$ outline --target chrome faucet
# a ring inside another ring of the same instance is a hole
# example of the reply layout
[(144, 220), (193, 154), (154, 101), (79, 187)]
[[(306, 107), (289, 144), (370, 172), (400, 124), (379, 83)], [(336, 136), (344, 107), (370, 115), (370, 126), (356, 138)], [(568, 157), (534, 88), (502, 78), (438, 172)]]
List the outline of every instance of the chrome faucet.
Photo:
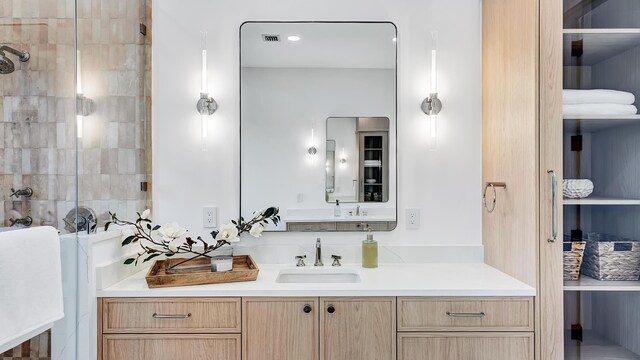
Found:
[(11, 218), (10, 221), (10, 227), (12, 227), (16, 225), (21, 225), (27, 227), (28, 227), (33, 224), (33, 220), (30, 216), (26, 216), (26, 217), (15, 219)]
[(316, 243), (316, 256), (314, 266), (323, 266), (323, 263), (321, 257), (321, 239), (319, 238), (317, 238)]
[(13, 188), (11, 188), (11, 192), (10, 198), (15, 196), (17, 198), (22, 197), (29, 198), (33, 195), (33, 191), (31, 187), (27, 187), (25, 188), (16, 190)]
[(358, 203), (356, 210), (356, 216), (360, 216), (360, 206)]

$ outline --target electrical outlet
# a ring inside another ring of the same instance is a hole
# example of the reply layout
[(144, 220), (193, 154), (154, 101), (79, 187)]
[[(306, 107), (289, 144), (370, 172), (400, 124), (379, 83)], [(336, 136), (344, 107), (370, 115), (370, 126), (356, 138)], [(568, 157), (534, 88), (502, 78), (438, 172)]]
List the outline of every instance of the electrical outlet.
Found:
[(203, 207), (203, 227), (206, 228), (213, 228), (217, 227), (217, 207), (213, 206), (207, 206)]
[(420, 225), (420, 210), (418, 209), (407, 209), (406, 212), (406, 228), (409, 229), (419, 229)]

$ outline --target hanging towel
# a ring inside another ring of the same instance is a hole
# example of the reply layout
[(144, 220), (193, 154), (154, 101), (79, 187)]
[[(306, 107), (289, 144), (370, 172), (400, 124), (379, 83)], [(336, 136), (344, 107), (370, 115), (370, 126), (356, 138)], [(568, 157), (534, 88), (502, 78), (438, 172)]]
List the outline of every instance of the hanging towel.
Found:
[(605, 116), (628, 116), (637, 114), (637, 108), (633, 105), (607, 104), (581, 104), (577, 105), (563, 105), (563, 113), (565, 118), (570, 117), (583, 117), (596, 116), (600, 117)]
[(576, 104), (612, 104), (631, 105), (635, 103), (635, 98), (634, 94), (628, 92), (602, 89), (584, 90), (573, 90), (565, 89), (563, 92), (563, 104), (567, 105)]
[(0, 233), (0, 354), (45, 331), (51, 327), (55, 321), (63, 318), (63, 300), (61, 270), (60, 243), (57, 230), (51, 227), (35, 227), (33, 228), (10, 231)]

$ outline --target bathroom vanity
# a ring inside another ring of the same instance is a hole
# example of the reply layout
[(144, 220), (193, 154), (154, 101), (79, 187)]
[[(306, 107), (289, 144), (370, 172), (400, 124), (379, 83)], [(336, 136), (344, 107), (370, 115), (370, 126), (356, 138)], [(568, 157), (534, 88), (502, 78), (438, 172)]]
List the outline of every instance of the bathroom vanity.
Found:
[[(484, 264), (384, 264), (378, 269), (363, 269), (354, 264), (338, 268), (297, 268), (286, 265), (263, 265), (257, 281), (253, 282), (175, 288), (147, 289), (143, 271), (98, 292), (98, 359), (155, 359), (202, 358), (220, 360), (305, 359), (351, 359), (415, 360), (452, 358), (497, 359), (533, 359), (534, 314), (533, 309), (534, 289)], [(354, 275), (336, 280), (346, 282), (316, 283), (319, 277), (338, 274)], [(298, 274), (297, 282), (289, 282), (283, 275)]]

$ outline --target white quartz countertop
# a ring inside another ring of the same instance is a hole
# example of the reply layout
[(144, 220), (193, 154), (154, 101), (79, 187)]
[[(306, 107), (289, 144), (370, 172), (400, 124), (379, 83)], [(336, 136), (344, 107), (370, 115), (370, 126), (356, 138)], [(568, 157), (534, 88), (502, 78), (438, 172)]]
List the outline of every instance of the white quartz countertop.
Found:
[[(357, 264), (346, 264), (339, 268), (334, 268), (330, 266), (297, 268), (291, 265), (259, 264), (260, 272), (256, 281), (235, 283), (149, 289), (145, 281), (146, 269), (111, 286), (97, 291), (97, 297), (196, 297), (287, 296), (291, 297), (300, 296), (520, 296), (535, 296), (535, 289), (483, 263), (390, 263), (381, 265), (375, 269), (366, 269)], [(319, 272), (348, 271), (357, 272), (362, 280), (358, 283), (277, 283), (276, 279), (281, 271)]]

